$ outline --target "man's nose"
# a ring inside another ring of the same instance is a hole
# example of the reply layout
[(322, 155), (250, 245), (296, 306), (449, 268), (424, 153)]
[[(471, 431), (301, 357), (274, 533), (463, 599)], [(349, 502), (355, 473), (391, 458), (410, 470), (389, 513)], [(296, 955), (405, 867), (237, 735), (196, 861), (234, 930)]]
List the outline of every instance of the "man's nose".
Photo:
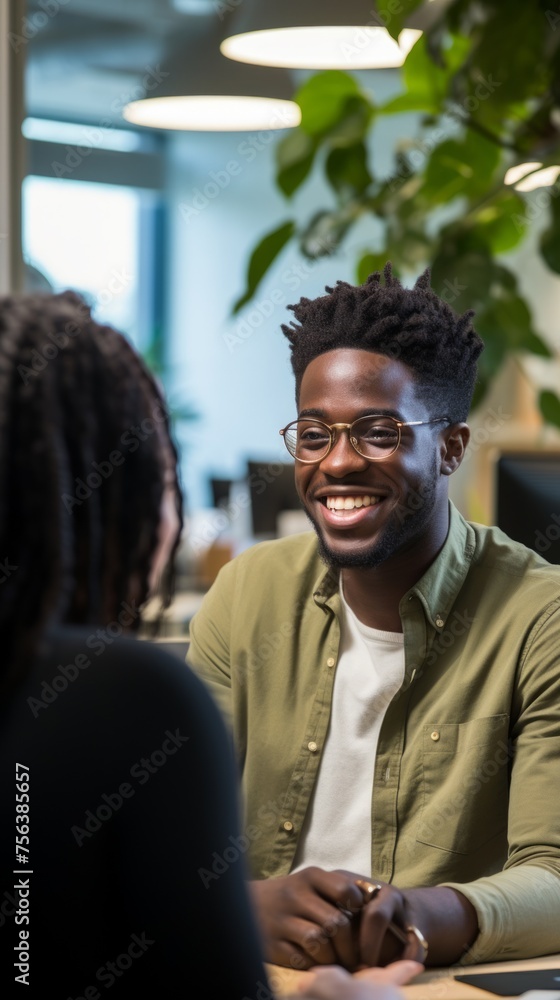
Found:
[(327, 474), (340, 478), (354, 471), (361, 471), (369, 465), (367, 459), (358, 453), (350, 441), (350, 429), (336, 429), (335, 434), (335, 441), (330, 451), (320, 464), (321, 470)]

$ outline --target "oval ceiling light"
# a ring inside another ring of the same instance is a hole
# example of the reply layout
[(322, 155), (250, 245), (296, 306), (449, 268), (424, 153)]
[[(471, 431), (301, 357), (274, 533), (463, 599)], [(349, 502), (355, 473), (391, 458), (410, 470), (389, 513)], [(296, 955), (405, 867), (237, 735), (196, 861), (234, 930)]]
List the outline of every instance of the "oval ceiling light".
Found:
[(209, 132), (278, 130), (297, 127), (301, 120), (301, 110), (295, 102), (272, 98), (241, 96), (212, 96), (199, 95), (152, 98), (130, 102), (123, 110), (123, 117), (132, 124), (159, 129), (185, 130)]
[(543, 167), (540, 161), (532, 161), (510, 167), (506, 173), (504, 179), (505, 184), (514, 186), (515, 189), (522, 192), (528, 192), (538, 188), (552, 186), (556, 181), (560, 173), (560, 166), (554, 165)]
[(386, 28), (377, 26), (306, 26), (278, 28), (250, 31), (230, 36), (220, 44), (222, 54), (233, 60), (256, 65), (308, 70), (335, 69), (349, 70), (356, 69), (393, 68), (401, 66), (410, 50), (422, 33), (419, 29), (405, 28), (400, 32), (398, 44), (390, 35)]

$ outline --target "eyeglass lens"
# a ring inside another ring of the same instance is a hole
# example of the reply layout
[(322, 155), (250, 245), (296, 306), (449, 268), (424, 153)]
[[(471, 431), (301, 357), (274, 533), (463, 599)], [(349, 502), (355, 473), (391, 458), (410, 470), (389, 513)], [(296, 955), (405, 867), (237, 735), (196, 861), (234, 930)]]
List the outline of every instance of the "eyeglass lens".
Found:
[[(396, 450), (399, 442), (399, 427), (391, 417), (383, 416), (365, 416), (354, 422), (348, 432), (351, 442), (357, 451), (365, 457), (375, 459), (386, 457)], [(329, 451), (332, 433), (328, 426), (316, 420), (304, 418), (291, 423), (285, 431), (284, 437), (287, 448), (292, 456), (304, 461), (320, 461)]]

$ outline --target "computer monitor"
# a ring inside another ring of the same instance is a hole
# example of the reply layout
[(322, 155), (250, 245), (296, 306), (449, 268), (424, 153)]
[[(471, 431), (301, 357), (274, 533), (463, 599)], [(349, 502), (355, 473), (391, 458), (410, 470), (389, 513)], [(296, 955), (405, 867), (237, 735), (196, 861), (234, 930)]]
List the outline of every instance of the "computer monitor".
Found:
[(496, 492), (495, 523), (512, 538), (523, 543), (540, 554), (551, 563), (560, 564), (560, 450), (543, 450), (504, 452), (498, 456), (496, 464)]
[(230, 498), (231, 490), (233, 483), (233, 479), (211, 477), (209, 481), (213, 507), (217, 509), (222, 508), (227, 508)]
[(255, 538), (272, 538), (278, 534), (278, 516), (282, 511), (303, 510), (295, 487), (294, 476), (294, 464), (269, 461), (247, 460), (247, 480), (251, 502), (251, 513), (252, 531)]

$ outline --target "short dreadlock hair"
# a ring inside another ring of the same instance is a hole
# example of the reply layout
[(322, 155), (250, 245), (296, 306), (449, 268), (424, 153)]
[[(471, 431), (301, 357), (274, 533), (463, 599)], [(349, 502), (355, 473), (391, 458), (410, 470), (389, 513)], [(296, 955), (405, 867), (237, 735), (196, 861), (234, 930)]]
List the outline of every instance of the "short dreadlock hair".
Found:
[[(171, 436), (167, 408), (156, 380), (123, 335), (93, 320), (87, 301), (72, 291), (55, 294), (37, 293), (0, 297), (0, 552), (7, 575), (0, 587), (0, 636), (4, 681), (21, 674), (36, 652), (49, 626), (68, 623), (105, 625), (118, 621), (124, 602), (133, 600), (139, 609), (148, 597), (150, 567), (157, 544), (161, 502), (165, 484), (165, 450), (177, 467), (177, 452)], [(172, 558), (160, 586), (161, 607), (167, 607), (174, 592), (175, 579)], [(176, 481), (176, 502), (181, 528), (183, 503), (180, 485)], [(130, 628), (137, 629), (141, 622), (139, 610)]]
[(388, 261), (384, 268), (384, 285), (379, 271), (374, 272), (360, 287), (339, 280), (334, 288), (326, 286), (327, 295), (311, 300), (304, 297), (296, 304), (289, 306), (298, 321), (282, 325), (282, 331), (291, 343), (291, 362), (296, 381), (296, 403), (299, 399), (302, 378), (307, 365), (320, 354), (340, 348), (351, 348), (369, 350), (403, 362), (410, 368), (417, 382), (420, 395), (433, 410), (447, 415), (453, 423), (467, 420), (477, 376), (477, 359), (485, 346), (471, 324), (474, 311), (470, 310), (460, 316), (430, 288), (430, 268), (419, 277), (412, 289), (406, 289), (392, 272), (392, 265)]

